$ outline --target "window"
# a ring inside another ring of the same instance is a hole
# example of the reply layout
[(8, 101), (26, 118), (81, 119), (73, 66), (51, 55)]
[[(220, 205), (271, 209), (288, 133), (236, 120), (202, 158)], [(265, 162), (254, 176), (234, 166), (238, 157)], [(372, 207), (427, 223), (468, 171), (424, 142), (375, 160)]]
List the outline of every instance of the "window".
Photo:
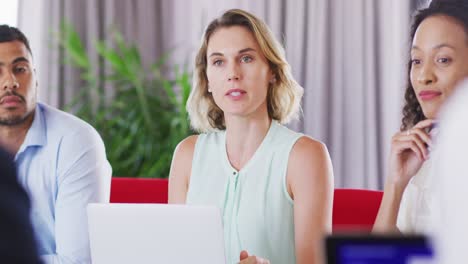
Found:
[(0, 24), (8, 24), (8, 25), (16, 27), (18, 23), (17, 17), (18, 13), (18, 0), (10, 0), (6, 1), (2, 1), (2, 2), (0, 10)]

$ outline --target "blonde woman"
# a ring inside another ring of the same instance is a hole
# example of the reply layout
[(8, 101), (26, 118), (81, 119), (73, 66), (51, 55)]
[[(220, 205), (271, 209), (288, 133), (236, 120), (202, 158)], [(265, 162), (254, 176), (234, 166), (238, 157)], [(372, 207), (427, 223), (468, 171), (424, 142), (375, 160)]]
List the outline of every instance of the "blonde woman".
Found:
[(320, 142), (290, 130), (283, 125), (298, 115), (303, 90), (292, 77), (289, 65), (285, 59), (284, 51), (265, 23), (253, 15), (241, 10), (229, 10), (209, 24), (204, 34), (196, 60), (193, 88), (187, 106), (192, 126), (200, 135), (187, 137), (176, 148), (171, 168), (169, 184), (169, 202), (220, 206), (223, 214), (227, 263), (316, 263), (321, 260), (321, 242), (323, 235), (331, 230), (333, 187), (332, 165), (326, 147)]

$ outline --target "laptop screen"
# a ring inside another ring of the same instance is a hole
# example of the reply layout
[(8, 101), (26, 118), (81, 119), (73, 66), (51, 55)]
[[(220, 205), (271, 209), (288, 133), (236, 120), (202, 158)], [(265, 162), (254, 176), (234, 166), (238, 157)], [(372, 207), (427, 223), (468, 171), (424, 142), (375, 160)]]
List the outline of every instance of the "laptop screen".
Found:
[(181, 205), (167, 204), (123, 204), (119, 203), (101, 204), (91, 203), (87, 207), (91, 255), (93, 264), (126, 264), (130, 263), (143, 264), (149, 263), (174, 264), (200, 263), (209, 264), (225, 264), (225, 246), (221, 212), (218, 207), (210, 206)]
[(423, 236), (387, 236), (365, 235), (333, 235), (326, 238), (327, 262), (329, 264), (394, 264), (427, 263), (433, 263), (429, 261), (435, 256), (431, 245), (429, 239)]

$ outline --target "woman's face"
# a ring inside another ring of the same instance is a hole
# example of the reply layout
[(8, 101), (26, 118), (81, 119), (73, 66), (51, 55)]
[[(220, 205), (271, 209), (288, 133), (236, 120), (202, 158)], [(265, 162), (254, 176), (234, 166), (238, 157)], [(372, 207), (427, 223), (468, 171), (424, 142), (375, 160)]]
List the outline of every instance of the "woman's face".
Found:
[(246, 28), (240, 26), (222, 27), (215, 31), (210, 38), (207, 49), (207, 68), (206, 72), (208, 81), (209, 90), (213, 95), (215, 103), (223, 110), (225, 117), (234, 116), (247, 117), (268, 114), (267, 109), (267, 93), (269, 85), (273, 77), (267, 61), (252, 33)]
[(410, 79), (419, 103), (426, 118), (435, 118), (441, 106), (447, 98), (452, 93), (458, 82), (467, 77), (468, 77), (468, 37), (465, 32), (464, 27), (451, 17), (440, 15), (436, 15), (425, 18), (417, 29), (413, 40), (411, 52), (411, 64)]

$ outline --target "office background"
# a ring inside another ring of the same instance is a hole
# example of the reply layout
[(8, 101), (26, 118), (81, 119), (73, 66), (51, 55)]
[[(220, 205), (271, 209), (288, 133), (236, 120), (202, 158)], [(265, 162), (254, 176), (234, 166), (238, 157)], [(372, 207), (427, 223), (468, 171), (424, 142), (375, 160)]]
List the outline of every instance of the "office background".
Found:
[[(389, 151), (391, 136), (399, 129), (408, 56), (410, 17), (416, 6), (423, 5), (427, 1), (405, 0), (297, 0), (293, 1), (279, 0), (222, 0), (201, 0), (197, 1), (179, 0), (18, 0), (18, 26), (30, 39), (39, 80), (39, 97), (41, 101), (63, 109), (82, 88), (83, 82), (79, 70), (63, 63), (64, 53), (59, 47), (53, 33), (59, 31), (63, 21), (69, 22), (81, 36), (86, 49), (91, 53), (95, 52), (95, 39), (111, 39), (112, 29), (117, 29), (128, 43), (135, 43), (141, 52), (143, 63), (146, 67), (169, 51), (170, 55), (164, 73), (170, 76), (174, 65), (186, 65), (190, 68), (204, 28), (211, 20), (228, 8), (243, 8), (264, 19), (284, 45), (294, 76), (305, 89), (303, 101), (303, 114), (300, 120), (289, 125), (294, 129), (321, 140), (328, 146), (333, 162), (336, 187), (382, 189), (386, 162)], [(112, 86), (105, 86), (106, 92), (112, 97)], [(106, 72), (105, 65), (97, 71)], [(93, 60), (100, 60), (96, 55)]]

